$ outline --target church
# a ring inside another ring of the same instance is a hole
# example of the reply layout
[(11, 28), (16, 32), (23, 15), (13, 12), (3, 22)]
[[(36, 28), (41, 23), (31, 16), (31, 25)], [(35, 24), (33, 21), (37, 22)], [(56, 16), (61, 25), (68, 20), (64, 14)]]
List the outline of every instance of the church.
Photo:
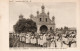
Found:
[(30, 15), (30, 19), (32, 19), (35, 23), (36, 21), (37, 29), (37, 33), (45, 33), (51, 30), (55, 30), (55, 17), (53, 16), (51, 21), (50, 17), (49, 13), (50, 14), (49, 12), (45, 13), (45, 6), (43, 4), (41, 7), (42, 12), (40, 13), (39, 11), (35, 12), (38, 14), (35, 16), (32, 14)]

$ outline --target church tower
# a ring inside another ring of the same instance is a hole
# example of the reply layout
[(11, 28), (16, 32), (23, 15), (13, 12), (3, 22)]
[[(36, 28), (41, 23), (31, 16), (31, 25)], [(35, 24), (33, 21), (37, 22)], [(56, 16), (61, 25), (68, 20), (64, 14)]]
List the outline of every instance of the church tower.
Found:
[(37, 28), (37, 33), (41, 33), (44, 34), (50, 31), (50, 30), (54, 30), (55, 28), (55, 16), (54, 18), (53, 16), (51, 21), (50, 16), (49, 10), (46, 14), (45, 10), (45, 6), (43, 4), (41, 7), (41, 12), (37, 11), (37, 13), (36, 11), (37, 15), (33, 17), (33, 16), (30, 17), (32, 20), (36, 22)]

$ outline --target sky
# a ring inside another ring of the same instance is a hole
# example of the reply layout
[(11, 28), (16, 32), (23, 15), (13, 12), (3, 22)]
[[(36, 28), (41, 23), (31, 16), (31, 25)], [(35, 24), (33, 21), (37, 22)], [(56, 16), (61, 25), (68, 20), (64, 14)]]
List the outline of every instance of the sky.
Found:
[(22, 14), (24, 17), (25, 18), (27, 19), (31, 17), (29, 17), (31, 13), (32, 14), (35, 16), (36, 16), (36, 12), (39, 11), (41, 14), (41, 6), (44, 5), (45, 7), (45, 12), (46, 14), (49, 10), (50, 14), (50, 19), (51, 19), (53, 15), (55, 18), (56, 28), (64, 27), (65, 26), (72, 27), (76, 27), (76, 3), (72, 2), (53, 2), (55, 3), (51, 2), (44, 3), (38, 2), (10, 2), (9, 5), (9, 30), (12, 31), (13, 29), (13, 24), (14, 26), (19, 19), (19, 15)]

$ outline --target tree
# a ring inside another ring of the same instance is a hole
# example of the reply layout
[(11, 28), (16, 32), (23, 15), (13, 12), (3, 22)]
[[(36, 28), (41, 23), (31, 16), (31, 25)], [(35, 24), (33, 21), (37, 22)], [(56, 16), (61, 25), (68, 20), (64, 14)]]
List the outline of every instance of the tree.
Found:
[(68, 29), (69, 28), (65, 26), (64, 29), (64, 33), (66, 33), (66, 32)]
[(29, 19), (28, 19), (22, 18), (24, 19), (19, 19), (19, 20), (13, 27), (13, 28), (16, 34), (17, 33), (23, 33), (32, 32), (33, 33), (37, 31), (37, 27), (35, 22), (33, 20)]

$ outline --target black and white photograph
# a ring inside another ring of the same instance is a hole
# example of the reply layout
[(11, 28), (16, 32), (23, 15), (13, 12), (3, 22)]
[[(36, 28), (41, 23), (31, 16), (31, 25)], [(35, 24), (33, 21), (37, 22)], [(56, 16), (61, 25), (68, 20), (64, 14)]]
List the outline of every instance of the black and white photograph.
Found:
[(28, 48), (55, 48), (53, 49), (60, 48), (76, 48), (77, 46), (77, 30), (76, 15), (76, 7), (77, 7), (75, 2), (32, 2), (32, 0), (10, 0), (9, 3), (9, 48), (25, 48), (23, 47)]

